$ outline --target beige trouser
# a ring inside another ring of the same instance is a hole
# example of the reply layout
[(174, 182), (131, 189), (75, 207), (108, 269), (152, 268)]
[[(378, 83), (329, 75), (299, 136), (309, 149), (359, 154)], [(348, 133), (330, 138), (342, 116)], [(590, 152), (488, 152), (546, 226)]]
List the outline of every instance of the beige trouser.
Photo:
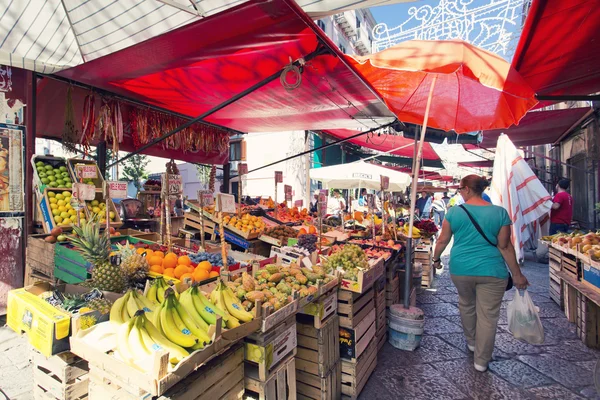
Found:
[(475, 363), (485, 367), (491, 361), (494, 347), (495, 337), (502, 299), (507, 285), (507, 279), (481, 276), (458, 276), (452, 275), (451, 278), (457, 289), (459, 297), (459, 309), (464, 332), (468, 344), (475, 347), (474, 356)]

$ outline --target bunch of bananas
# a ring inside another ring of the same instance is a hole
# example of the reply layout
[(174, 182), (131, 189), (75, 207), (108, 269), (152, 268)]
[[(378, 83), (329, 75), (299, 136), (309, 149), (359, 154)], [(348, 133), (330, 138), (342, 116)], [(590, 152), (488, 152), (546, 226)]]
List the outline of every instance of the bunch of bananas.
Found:
[(179, 298), (179, 295), (175, 288), (170, 286), (165, 280), (164, 277), (160, 276), (154, 280), (147, 292), (146, 298), (153, 302), (161, 304), (165, 301), (165, 291), (170, 288), (174, 290), (174, 295)]
[(183, 305), (184, 309), (190, 313), (190, 314), (195, 313), (199, 314), (202, 319), (209, 325), (216, 325), (217, 317), (220, 315), (224, 323), (227, 323), (229, 314), (209, 301), (205, 295), (199, 290), (197, 286), (192, 286), (180, 294), (179, 302)]
[(169, 361), (173, 366), (189, 355), (188, 351), (171, 341), (150, 322), (144, 310), (139, 310), (133, 317), (119, 327), (117, 333), (117, 352), (120, 358), (128, 364), (133, 367), (144, 372), (153, 367), (153, 363), (146, 360), (156, 352), (160, 350), (169, 351)]
[(145, 297), (135, 289), (131, 289), (126, 292), (126, 294), (114, 302), (112, 306), (111, 306), (109, 319), (113, 324), (120, 325), (127, 322), (134, 317), (138, 310), (143, 310), (149, 313), (154, 312), (159, 304), (150, 300)]
[(224, 311), (227, 317), (223, 319), (228, 329), (231, 329), (240, 326), (240, 322), (251, 322), (254, 318), (253, 314), (245, 310), (244, 306), (240, 303), (238, 299), (231, 289), (219, 280), (215, 289), (211, 293), (210, 298), (211, 302)]
[(156, 328), (166, 336), (172, 342), (182, 347), (194, 350), (201, 349), (212, 342), (212, 338), (208, 335), (209, 326), (196, 310), (192, 303), (188, 303), (187, 310), (176, 297), (172, 288), (168, 288), (165, 292), (165, 300), (155, 312), (153, 316), (152, 322)]
[[(413, 226), (412, 231), (412, 238), (421, 238), (420, 230), (417, 228)], [(402, 228), (402, 233), (406, 236), (408, 236), (409, 230), (409, 224), (405, 224)]]

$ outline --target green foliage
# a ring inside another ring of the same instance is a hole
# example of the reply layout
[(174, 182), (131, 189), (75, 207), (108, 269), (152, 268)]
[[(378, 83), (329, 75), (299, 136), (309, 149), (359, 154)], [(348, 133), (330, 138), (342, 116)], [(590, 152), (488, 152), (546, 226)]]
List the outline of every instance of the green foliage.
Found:
[(137, 154), (126, 160), (122, 164), (122, 179), (120, 180), (125, 180), (133, 182), (137, 190), (140, 191), (142, 186), (141, 180), (147, 178), (149, 172), (145, 169), (149, 162), (147, 156), (143, 155)]
[(205, 185), (208, 185), (210, 180), (210, 176), (211, 168), (210, 166), (202, 165), (196, 165), (197, 171), (197, 176), (200, 182)]

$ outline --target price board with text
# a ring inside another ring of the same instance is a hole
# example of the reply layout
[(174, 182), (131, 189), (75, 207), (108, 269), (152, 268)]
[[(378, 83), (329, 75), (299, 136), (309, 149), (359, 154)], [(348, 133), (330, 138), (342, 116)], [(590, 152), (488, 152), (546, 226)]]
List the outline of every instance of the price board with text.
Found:
[(209, 190), (199, 190), (198, 193), (198, 199), (201, 206), (201, 207), (210, 206), (214, 204), (214, 193)]
[(122, 199), (127, 198), (127, 191), (128, 183), (123, 181), (108, 181), (107, 183), (109, 191), (109, 197), (112, 199)]
[(284, 185), (285, 201), (292, 201), (292, 193), (293, 193), (291, 185)]
[(229, 213), (235, 213), (236, 209), (235, 196), (221, 193), (217, 193), (216, 211), (220, 212)]
[(76, 165), (76, 169), (77, 177), (80, 179), (96, 179), (98, 176), (98, 170), (96, 165), (95, 164), (91, 164), (87, 165), (82, 164), (80, 165)]
[(183, 188), (182, 179), (181, 175), (178, 175), (168, 174), (168, 194), (171, 196), (175, 196), (180, 194), (183, 193)]
[(281, 171), (275, 171), (275, 183), (282, 183), (283, 181), (283, 172)]

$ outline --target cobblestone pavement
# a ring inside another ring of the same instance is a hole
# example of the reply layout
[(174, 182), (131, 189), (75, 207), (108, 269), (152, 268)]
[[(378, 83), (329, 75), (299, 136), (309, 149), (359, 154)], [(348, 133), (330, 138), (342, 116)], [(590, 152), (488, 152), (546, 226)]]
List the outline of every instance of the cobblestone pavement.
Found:
[(29, 400), (33, 399), (33, 371), (29, 359), (29, 349), (26, 336), (17, 336), (17, 334), (6, 326), (6, 320), (5, 316), (0, 316), (0, 390), (0, 400), (10, 399), (11, 400)]
[(548, 288), (549, 282), (548, 265), (527, 262), (523, 270), (531, 285), (529, 291), (535, 304), (540, 308), (540, 315), (545, 332), (545, 343), (541, 345), (531, 345), (514, 339), (507, 326), (506, 307), (515, 294), (514, 289), (506, 293), (503, 301), (497, 333), (494, 360), (490, 363), (488, 373), (479, 373), (473, 368), (473, 355), (468, 351), (462, 330), (457, 304), (459, 298), (446, 270), (435, 278), (434, 287), (417, 296), (417, 306), (424, 310), (426, 318), (425, 329), (420, 348), (413, 352), (401, 351), (386, 343), (378, 355), (377, 366), (361, 394), (360, 399), (409, 399), (413, 400), (478, 399), (558, 399), (562, 400), (591, 398), (600, 399), (595, 389), (593, 375), (595, 364), (600, 357), (600, 352), (586, 347), (576, 335), (575, 326), (568, 322), (560, 308), (549, 298)]

